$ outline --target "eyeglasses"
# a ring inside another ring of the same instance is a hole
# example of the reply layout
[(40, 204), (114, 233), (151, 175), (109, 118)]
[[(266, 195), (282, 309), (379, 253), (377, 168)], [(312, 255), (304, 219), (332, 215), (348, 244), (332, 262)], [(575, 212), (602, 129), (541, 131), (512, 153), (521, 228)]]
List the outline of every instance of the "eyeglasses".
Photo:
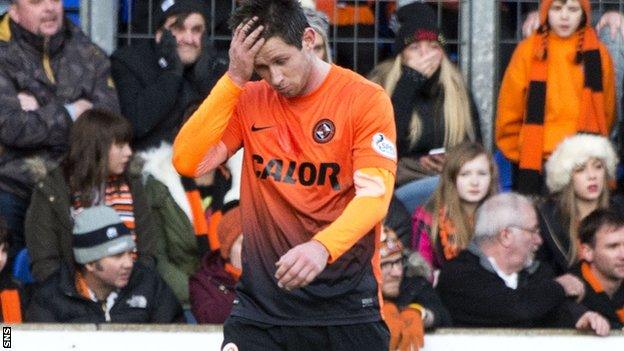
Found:
[(403, 258), (400, 258), (392, 261), (382, 262), (381, 265), (381, 270), (386, 271), (390, 270), (394, 268), (402, 268), (403, 266)]
[(519, 229), (523, 231), (527, 232), (534, 235), (539, 235), (540, 233), (540, 228), (538, 227), (531, 228), (527, 228), (513, 225), (508, 227)]

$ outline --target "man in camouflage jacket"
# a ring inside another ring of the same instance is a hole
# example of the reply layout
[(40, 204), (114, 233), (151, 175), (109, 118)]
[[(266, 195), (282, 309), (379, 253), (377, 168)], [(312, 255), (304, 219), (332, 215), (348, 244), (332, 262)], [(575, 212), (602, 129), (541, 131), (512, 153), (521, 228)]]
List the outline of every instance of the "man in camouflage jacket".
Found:
[(46, 172), (58, 164), (66, 152), (70, 127), (75, 119), (84, 111), (91, 108), (102, 108), (119, 112), (117, 97), (110, 75), (110, 63), (105, 53), (91, 42), (79, 29), (64, 17), (62, 0), (43, 0), (35, 2), (28, 0), (13, 0), (7, 13), (0, 18), (0, 214), (5, 218), (11, 237), (12, 255), (23, 246), (23, 220), (33, 184), (45, 176)]

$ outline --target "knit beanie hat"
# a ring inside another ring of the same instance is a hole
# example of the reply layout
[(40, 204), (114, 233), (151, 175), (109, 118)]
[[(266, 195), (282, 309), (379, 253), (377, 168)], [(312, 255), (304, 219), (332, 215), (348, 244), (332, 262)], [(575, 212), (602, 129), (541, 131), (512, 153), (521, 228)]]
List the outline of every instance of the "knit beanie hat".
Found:
[[(554, 0), (542, 0), (540, 4), (539, 13), (540, 23), (542, 26), (547, 24), (548, 12)], [(579, 0), (579, 3), (586, 17), (586, 22), (580, 24), (581, 27), (586, 26), (591, 27), (591, 6), (589, 0)]]
[(397, 12), (397, 19), (400, 26), (395, 38), (394, 52), (397, 54), (401, 53), (404, 48), (417, 41), (424, 40), (437, 41), (443, 45), (445, 40), (438, 28), (436, 20), (436, 13), (426, 4), (415, 2), (402, 7)]
[(403, 253), (403, 246), (401, 242), (398, 238), (394, 230), (388, 227), (383, 227), (381, 234), (381, 239), (380, 254), (382, 263), (387, 260), (397, 257), (401, 257)]
[(80, 264), (84, 264), (99, 260), (99, 259), (135, 249), (135, 243), (128, 228), (124, 225), (116, 211), (110, 207), (101, 205), (86, 208), (76, 216), (73, 229), (73, 249), (75, 261)]
[(402, 242), (404, 246), (408, 246), (411, 239), (412, 227), (412, 220), (409, 212), (398, 198), (393, 195), (391, 199), (386, 217), (383, 221), (383, 225), (388, 228), (393, 230)]
[(217, 234), (219, 239), (221, 256), (225, 259), (229, 259), (231, 247), (238, 237), (242, 232), (241, 214), (240, 207), (235, 207), (226, 212), (221, 219), (217, 228)]
[(551, 193), (556, 193), (564, 189), (570, 182), (574, 169), (582, 165), (592, 158), (600, 159), (604, 164), (609, 178), (614, 179), (618, 160), (613, 146), (609, 140), (602, 136), (590, 134), (578, 134), (567, 138), (562, 141), (551, 155), (545, 165), (546, 173), (546, 183)]
[(210, 11), (206, 1), (196, 0), (162, 0), (154, 7), (156, 7), (153, 19), (154, 27), (154, 31), (160, 29), (164, 24), (167, 18), (174, 15), (189, 13), (198, 13), (202, 15), (206, 21), (206, 25), (208, 28), (208, 22)]

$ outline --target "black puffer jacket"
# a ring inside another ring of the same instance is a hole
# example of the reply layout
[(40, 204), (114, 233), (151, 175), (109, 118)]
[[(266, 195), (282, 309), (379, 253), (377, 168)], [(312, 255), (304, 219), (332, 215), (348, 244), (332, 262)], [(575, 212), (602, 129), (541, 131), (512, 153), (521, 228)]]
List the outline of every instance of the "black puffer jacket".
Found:
[(127, 285), (118, 291), (118, 296), (109, 314), (111, 320), (107, 320), (101, 304), (86, 298), (78, 293), (75, 283), (75, 271), (68, 266), (63, 266), (61, 270), (44, 282), (35, 292), (26, 313), (26, 322), (61, 323), (169, 323), (184, 322), (183, 309), (170, 289), (157, 273), (135, 262), (131, 277)]
[[(72, 103), (79, 99), (86, 99), (93, 103), (94, 107), (119, 112), (119, 105), (110, 74), (110, 64), (106, 54), (89, 40), (78, 28), (66, 20), (62, 29), (44, 45), (44, 39), (25, 30), (15, 23), (5, 14), (0, 20), (0, 189), (14, 194), (25, 199), (29, 198), (34, 184), (43, 178), (48, 171), (57, 166), (67, 149), (69, 131), (72, 121), (65, 105)], [(23, 111), (17, 96), (21, 92), (30, 94), (35, 97), (40, 107), (33, 111)]]

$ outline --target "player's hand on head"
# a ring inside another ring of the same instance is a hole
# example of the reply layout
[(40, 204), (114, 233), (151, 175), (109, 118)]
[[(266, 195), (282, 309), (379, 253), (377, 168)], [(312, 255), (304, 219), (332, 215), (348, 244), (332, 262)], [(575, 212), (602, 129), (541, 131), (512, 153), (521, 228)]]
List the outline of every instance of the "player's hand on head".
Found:
[(229, 62), (228, 75), (237, 85), (241, 86), (251, 79), (254, 69), (254, 61), (257, 54), (266, 40), (260, 36), (264, 28), (261, 24), (251, 31), (258, 19), (257, 17), (253, 17), (251, 20), (241, 23), (234, 31), (229, 51)]
[(291, 290), (306, 286), (316, 278), (326, 267), (329, 254), (326, 248), (318, 241), (312, 240), (305, 243), (295, 246), (283, 255), (276, 264), (277, 270), (274, 277), (279, 281), (277, 283), (279, 287), (287, 290)]

